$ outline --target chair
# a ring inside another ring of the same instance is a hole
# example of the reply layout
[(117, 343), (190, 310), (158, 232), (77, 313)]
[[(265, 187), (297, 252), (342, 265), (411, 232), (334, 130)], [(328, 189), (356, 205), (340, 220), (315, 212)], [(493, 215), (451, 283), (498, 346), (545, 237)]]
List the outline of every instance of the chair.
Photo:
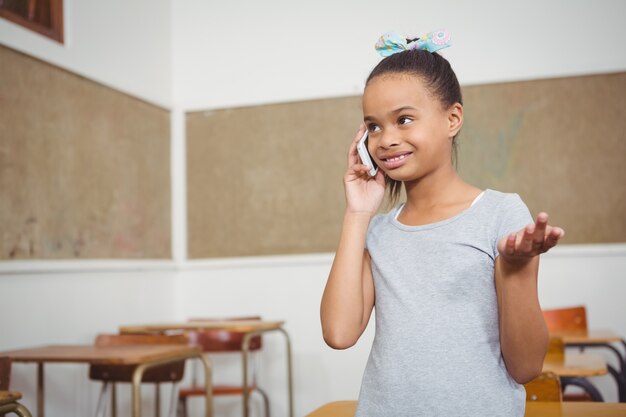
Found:
[(526, 401), (562, 401), (562, 396), (560, 380), (557, 375), (551, 372), (544, 372), (536, 378), (524, 385), (526, 392)]
[[(574, 307), (561, 308), (557, 309), (543, 310), (543, 316), (549, 331), (554, 333), (563, 332), (586, 332), (588, 328), (587, 323), (586, 306), (572, 306)], [(563, 393), (563, 401), (593, 401), (593, 396), (587, 391), (580, 393)], [(564, 391), (567, 385), (581, 385), (579, 384), (573, 384), (569, 381), (565, 380), (561, 386)], [(547, 355), (550, 355), (550, 351), (556, 349), (552, 344)], [(559, 349), (564, 352), (565, 347), (563, 344)], [(551, 343), (554, 343), (555, 338), (551, 338)], [(586, 389), (584, 386), (580, 388)]]
[[(89, 376), (90, 380), (102, 381), (103, 385), (98, 403), (96, 415), (106, 415), (106, 397), (111, 387), (111, 406), (112, 416), (117, 416), (115, 383), (121, 382), (126, 383), (132, 382), (132, 378), (136, 365), (91, 365), (89, 369)], [(173, 383), (169, 416), (173, 417), (175, 413), (177, 383), (183, 378), (185, 361), (183, 360), (178, 362), (163, 365), (146, 370), (143, 376), (142, 383), (155, 383), (155, 404), (156, 416), (160, 416), (160, 383)], [(184, 335), (156, 335), (134, 334), (115, 335), (101, 334), (96, 337), (95, 345), (101, 347), (112, 346), (156, 344), (188, 344), (188, 338)]]
[(11, 370), (11, 362), (9, 357), (0, 357), (0, 416), (10, 413), (13, 413), (21, 417), (31, 417), (31, 414), (27, 408), (18, 402), (22, 397), (21, 393), (14, 391), (8, 391), (9, 387)]
[(587, 319), (585, 306), (574, 306), (576, 307), (563, 308), (559, 309), (543, 310), (543, 316), (549, 331), (552, 332), (587, 331)]
[[(201, 346), (204, 352), (209, 353), (242, 352), (244, 333), (240, 332), (224, 330), (203, 330), (190, 332), (189, 337), (191, 342)], [(192, 387), (181, 388), (179, 392), (178, 417), (187, 417), (187, 401), (188, 397), (201, 396), (205, 394), (204, 386), (200, 384), (196, 377), (196, 372), (193, 373)], [(213, 384), (213, 396), (230, 395), (243, 395), (243, 386), (239, 385), (227, 385)], [(266, 393), (257, 385), (255, 372), (253, 372), (250, 385), (248, 389), (251, 394), (255, 392), (259, 394), (263, 401), (265, 417), (270, 417), (270, 412), (269, 399)], [(222, 319), (194, 319), (189, 321), (247, 321), (262, 320), (257, 316), (252, 317), (242, 317)], [(251, 352), (259, 351), (262, 347), (262, 340), (261, 336), (255, 336), (250, 339), (249, 350)]]

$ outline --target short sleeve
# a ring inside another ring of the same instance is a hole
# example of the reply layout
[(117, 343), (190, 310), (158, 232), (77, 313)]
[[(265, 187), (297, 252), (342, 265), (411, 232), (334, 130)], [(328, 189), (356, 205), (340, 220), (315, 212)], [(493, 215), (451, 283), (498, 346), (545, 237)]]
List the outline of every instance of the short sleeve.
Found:
[(377, 233), (381, 223), (385, 217), (385, 214), (378, 213), (371, 220), (369, 225), (365, 241), (365, 249), (369, 251), (369, 248), (372, 243), (372, 241), (376, 239)]
[(517, 232), (534, 221), (528, 208), (518, 194), (506, 194), (502, 202), (499, 207), (499, 216), (500, 220), (496, 235), (495, 241), (493, 244), (495, 257), (499, 256), (498, 247), (498, 243), (501, 238), (513, 232)]

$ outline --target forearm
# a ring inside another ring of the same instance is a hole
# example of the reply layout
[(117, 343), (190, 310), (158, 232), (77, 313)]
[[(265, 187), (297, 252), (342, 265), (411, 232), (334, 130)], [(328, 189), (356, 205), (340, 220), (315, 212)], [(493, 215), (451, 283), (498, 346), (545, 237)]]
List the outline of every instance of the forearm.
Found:
[(537, 376), (541, 371), (543, 362), (548, 346), (548, 333), (538, 299), (537, 284), (537, 278), (539, 258), (535, 257), (524, 264), (510, 264), (498, 257), (496, 261), (496, 285), (498, 292), (498, 298), (500, 321), (500, 338), (502, 354), (509, 372), (518, 383), (525, 383)]
[(335, 348), (347, 348), (356, 342), (367, 324), (371, 310), (371, 302), (368, 289), (364, 287), (363, 271), (364, 257), (364, 242), (371, 216), (366, 214), (359, 214), (345, 213), (340, 241), (321, 302), (321, 321), (324, 338), (329, 345)]

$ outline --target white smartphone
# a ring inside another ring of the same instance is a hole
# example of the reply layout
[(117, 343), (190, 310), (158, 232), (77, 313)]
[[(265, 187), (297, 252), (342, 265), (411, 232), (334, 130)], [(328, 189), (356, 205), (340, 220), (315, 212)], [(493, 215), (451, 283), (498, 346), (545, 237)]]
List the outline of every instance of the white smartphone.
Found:
[(372, 177), (376, 175), (378, 169), (377, 165), (373, 161), (370, 155), (367, 147), (368, 141), (368, 131), (366, 130), (364, 134), (358, 142), (357, 146), (357, 150), (362, 163), (370, 167), (369, 174)]

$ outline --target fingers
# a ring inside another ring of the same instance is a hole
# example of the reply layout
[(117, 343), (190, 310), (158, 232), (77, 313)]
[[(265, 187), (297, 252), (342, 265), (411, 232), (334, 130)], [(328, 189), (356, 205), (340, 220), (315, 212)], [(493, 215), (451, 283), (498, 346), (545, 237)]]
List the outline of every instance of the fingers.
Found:
[(505, 245), (505, 253), (510, 256), (514, 256), (516, 247), (517, 234), (515, 233), (511, 233), (507, 238)]
[(535, 224), (535, 228), (533, 236), (533, 247), (536, 249), (541, 248), (544, 242), (545, 237), (546, 233), (546, 229), (548, 222), (548, 216), (546, 212), (542, 212), (538, 214), (537, 219)]
[(536, 222), (528, 225), (523, 229), (515, 233), (507, 235), (502, 254), (513, 259), (528, 259), (546, 252), (558, 244), (565, 234), (562, 228), (548, 225), (548, 214), (542, 211), (537, 217)]
[[(534, 244), (534, 240), (536, 225), (531, 223), (530, 225), (526, 226), (522, 235), (521, 241), (519, 243), (518, 247), (518, 251), (524, 253), (529, 253), (533, 250)], [(543, 238), (542, 241), (543, 243)]]
[(548, 227), (546, 238), (543, 245), (542, 252), (546, 252), (558, 244), (558, 243), (563, 237), (565, 233), (563, 229), (558, 227)]
[(348, 171), (345, 178), (346, 181), (352, 181), (358, 179), (364, 179), (368, 180), (371, 178), (369, 174), (370, 168), (366, 165), (359, 163), (355, 163), (349, 167)]
[(553, 247), (557, 245), (559, 241), (564, 235), (564, 229), (557, 227), (548, 226), (548, 214), (544, 212), (540, 212), (537, 217), (534, 241), (534, 249), (538, 251), (538, 253), (545, 253)]

